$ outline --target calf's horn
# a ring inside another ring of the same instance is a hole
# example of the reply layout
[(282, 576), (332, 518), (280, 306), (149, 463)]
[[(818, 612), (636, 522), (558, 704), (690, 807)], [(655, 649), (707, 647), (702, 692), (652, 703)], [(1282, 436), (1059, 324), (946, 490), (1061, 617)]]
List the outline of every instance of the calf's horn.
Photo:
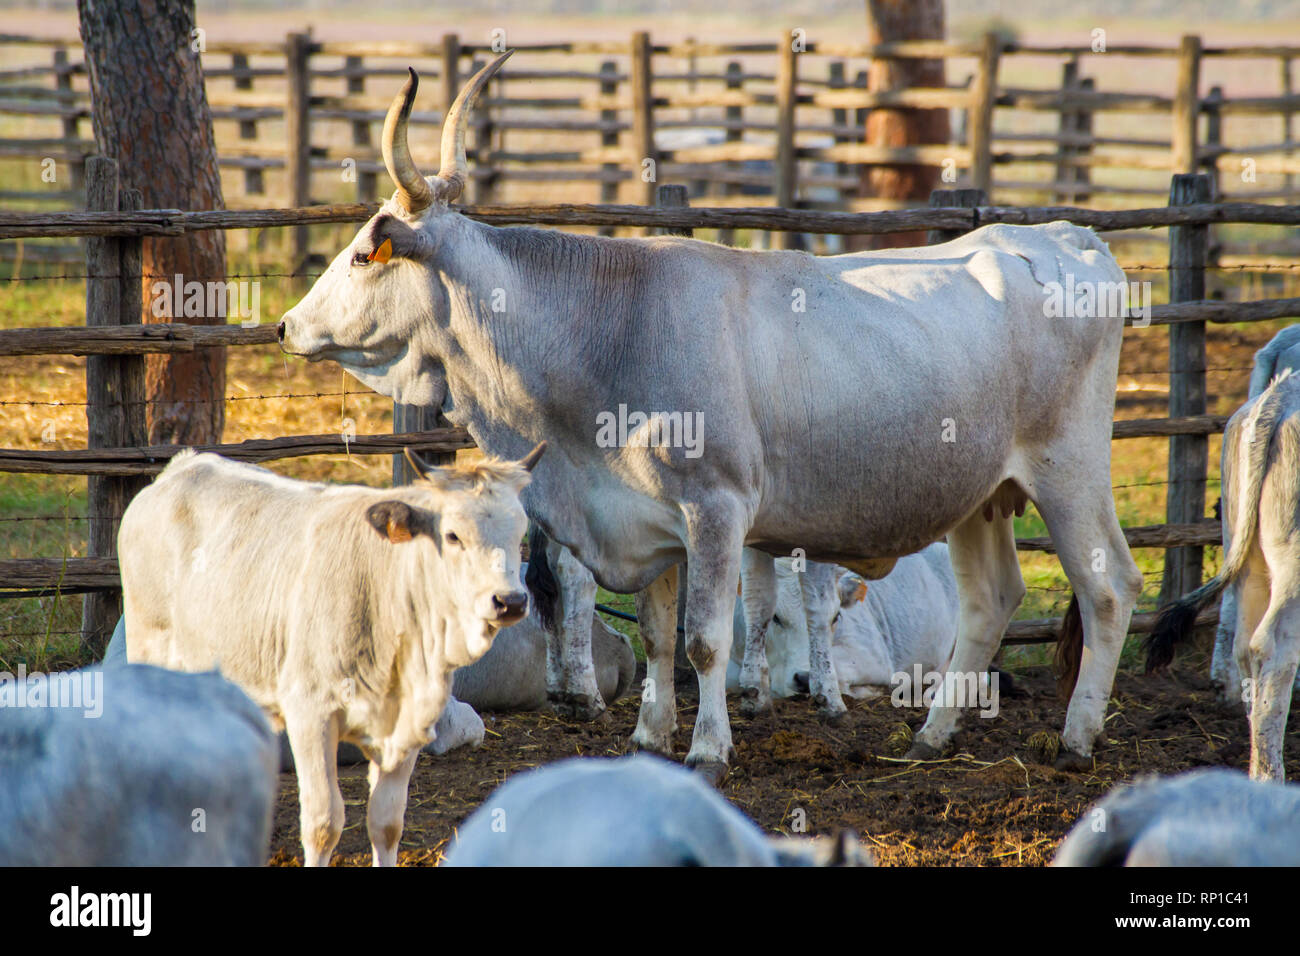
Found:
[[(469, 115), (475, 101), (483, 88), (514, 51), (510, 50), (502, 54), (478, 72), (461, 90), (445, 116), (441, 142), (441, 164), (438, 174), (441, 184), (438, 198), (451, 202), (460, 195), (468, 176), (465, 141)], [(403, 145), (405, 140), (403, 124)]]
[(409, 117), (418, 87), (418, 76), (414, 69), (408, 68), (409, 75), (407, 81), (394, 99), (386, 115), (381, 144), (385, 165), (398, 190), (397, 197), (402, 206), (412, 215), (430, 206), (434, 199), (433, 191), (416, 166), (410, 153), (407, 134)]

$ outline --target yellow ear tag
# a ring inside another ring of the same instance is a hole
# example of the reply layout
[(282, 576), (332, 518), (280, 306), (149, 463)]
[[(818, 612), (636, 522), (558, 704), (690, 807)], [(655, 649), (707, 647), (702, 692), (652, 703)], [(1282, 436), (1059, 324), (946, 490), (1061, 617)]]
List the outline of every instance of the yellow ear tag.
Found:
[(381, 263), (385, 263), (389, 261), (392, 255), (392, 244), (391, 239), (385, 239), (382, 244), (375, 249), (367, 258), (371, 261), (376, 261)]

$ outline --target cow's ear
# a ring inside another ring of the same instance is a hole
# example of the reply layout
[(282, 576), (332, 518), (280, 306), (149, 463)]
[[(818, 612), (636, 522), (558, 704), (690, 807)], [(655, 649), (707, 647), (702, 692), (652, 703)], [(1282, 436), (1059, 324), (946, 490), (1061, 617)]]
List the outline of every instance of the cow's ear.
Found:
[(401, 258), (415, 259), (420, 257), (422, 245), (419, 233), (408, 224), (397, 217), (385, 214), (377, 218), (372, 226), (370, 234), (370, 252), (367, 257), (372, 262), (386, 263), (392, 259)]
[(841, 607), (848, 607), (863, 600), (867, 593), (867, 582), (858, 575), (850, 572), (845, 574), (840, 578), (837, 586)]
[(416, 516), (412, 509), (401, 501), (384, 501), (373, 505), (366, 512), (367, 520), (376, 531), (393, 543), (401, 543), (411, 540), (416, 530), (415, 526)]

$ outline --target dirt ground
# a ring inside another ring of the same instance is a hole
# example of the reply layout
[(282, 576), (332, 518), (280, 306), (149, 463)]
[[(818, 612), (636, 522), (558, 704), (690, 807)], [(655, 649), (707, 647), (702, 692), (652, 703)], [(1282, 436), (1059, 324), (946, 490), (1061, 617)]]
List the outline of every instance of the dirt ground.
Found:
[[(1211, 764), (1245, 768), (1249, 754), (1244, 717), (1216, 704), (1202, 667), (1187, 666), (1161, 677), (1120, 673), (1108, 713), (1106, 742), (1097, 748), (1093, 773), (1064, 773), (1052, 769), (1034, 736), (1059, 732), (1065, 713), (1046, 668), (1016, 674), (1014, 695), (1002, 698), (997, 718), (969, 717), (947, 760), (912, 765), (895, 755), (904, 747), (900, 727), (919, 728), (926, 713), (921, 709), (895, 709), (887, 697), (849, 703), (847, 719), (832, 728), (817, 721), (807, 698), (778, 701), (774, 716), (751, 720), (738, 717), (732, 700), (732, 725), (737, 754), (721, 793), (767, 831), (790, 833), (794, 810), (803, 809), (808, 833), (823, 834), (845, 827), (854, 829), (882, 865), (1045, 865), (1077, 817), (1115, 784), (1144, 772), (1169, 774)], [(612, 757), (628, 753), (639, 702), (633, 697), (613, 703), (603, 724), (567, 722), (546, 713), (484, 715), (489, 733), (481, 749), (436, 758), (422, 755), (412, 780), (399, 861), (404, 865), (436, 865), (461, 821), (511, 775), (570, 756)], [(370, 865), (365, 828), (365, 765), (339, 769), (348, 822), (332, 865)], [(296, 778), (286, 773), (282, 778), (272, 848), (272, 865), (301, 865)], [(691, 689), (679, 697), (679, 730), (675, 745), (679, 761), (688, 749), (695, 710), (693, 679), (678, 684)], [(1287, 761), (1300, 766), (1300, 736), (1290, 734)]]

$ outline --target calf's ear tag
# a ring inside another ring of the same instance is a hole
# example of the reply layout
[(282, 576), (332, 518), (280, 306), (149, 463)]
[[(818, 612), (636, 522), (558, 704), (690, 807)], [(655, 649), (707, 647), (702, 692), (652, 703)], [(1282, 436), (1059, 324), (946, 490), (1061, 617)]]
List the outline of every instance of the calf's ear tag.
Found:
[(392, 244), (391, 239), (387, 238), (367, 257), (371, 261), (376, 261), (381, 263), (385, 263), (389, 261), (392, 255)]

